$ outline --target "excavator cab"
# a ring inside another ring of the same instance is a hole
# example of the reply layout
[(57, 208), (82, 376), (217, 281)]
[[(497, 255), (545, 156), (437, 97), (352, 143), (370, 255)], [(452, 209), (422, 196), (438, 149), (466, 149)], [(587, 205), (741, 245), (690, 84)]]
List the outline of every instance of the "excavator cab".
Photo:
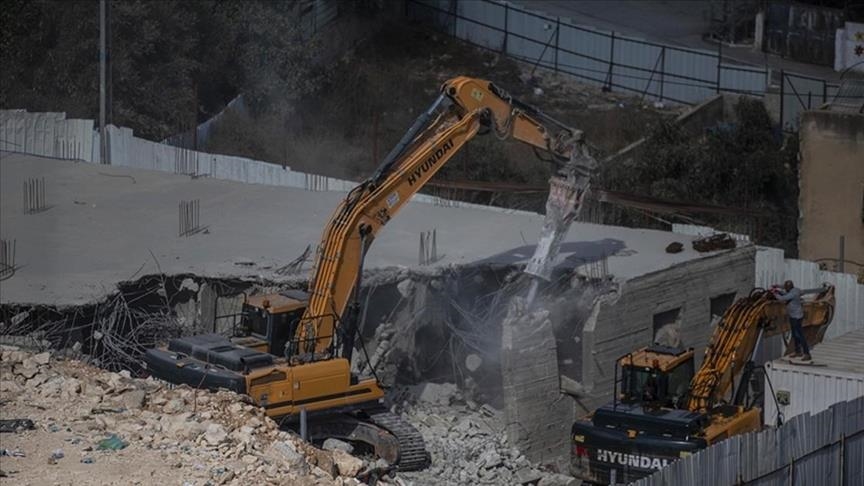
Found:
[(239, 317), (239, 323), (234, 325), (232, 343), (261, 352), (281, 356), (285, 353), (286, 345), (294, 336), (298, 325), (308, 304), (308, 293), (296, 290), (289, 290), (278, 293), (265, 294), (248, 297), (243, 304), (242, 311)]
[(691, 381), (695, 373), (693, 350), (657, 345), (653, 345), (625, 355), (618, 360), (620, 374), (616, 374), (616, 381), (621, 384), (618, 396), (622, 403), (641, 403), (647, 406), (676, 407), (685, 402)]

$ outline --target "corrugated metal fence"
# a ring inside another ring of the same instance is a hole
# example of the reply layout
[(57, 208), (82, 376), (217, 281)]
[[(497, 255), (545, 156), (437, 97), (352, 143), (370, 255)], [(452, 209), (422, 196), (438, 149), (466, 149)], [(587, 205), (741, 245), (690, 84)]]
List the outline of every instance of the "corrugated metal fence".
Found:
[[(206, 153), (146, 140), (134, 136), (132, 129), (110, 125), (106, 129), (110, 165), (175, 173), (194, 177), (204, 177), (250, 183), (288, 187), (313, 191), (347, 191), (356, 186), (357, 182), (295, 171), (286, 166), (240, 157)], [(29, 113), (23, 110), (0, 110), (0, 150), (95, 163), (100, 163), (98, 132), (93, 129), (93, 120), (65, 120), (65, 113)], [(515, 214), (537, 214), (529, 212), (462, 202), (425, 194), (415, 194), (411, 201), (450, 207), (473, 208)]]
[(827, 282), (835, 286), (836, 303), (834, 319), (826, 332), (825, 339), (836, 337), (857, 329), (864, 329), (864, 285), (859, 284), (855, 275), (821, 270), (817, 263), (801, 260), (784, 258), (783, 251), (779, 249), (760, 247), (756, 257), (756, 286), (762, 288), (788, 280), (792, 280), (798, 288), (816, 288)]
[(89, 162), (98, 161), (98, 137), (94, 143), (93, 132), (94, 120), (66, 119), (64, 113), (29, 113), (23, 110), (0, 110), (0, 150), (25, 153), (55, 158), (83, 160)]
[(688, 457), (683, 458), (650, 476), (631, 484), (638, 486), (674, 486), (681, 485), (722, 486), (740, 485), (847, 486), (864, 484), (864, 396), (855, 400), (836, 404), (829, 409), (814, 415), (807, 414), (796, 416), (780, 427), (732, 437)]
[[(544, 68), (573, 76), (584, 82), (606, 88), (632, 92), (648, 98), (695, 105), (720, 92), (741, 93), (760, 97), (765, 95), (771, 84), (770, 71), (762, 68), (725, 63), (718, 52), (661, 44), (575, 24), (568, 18), (550, 16), (496, 0), (406, 0), (406, 11), (409, 18), (429, 25), (474, 44)], [(788, 73), (781, 73), (781, 125), (787, 129), (796, 129), (798, 112), (819, 101), (827, 101), (837, 88), (824, 81)]]

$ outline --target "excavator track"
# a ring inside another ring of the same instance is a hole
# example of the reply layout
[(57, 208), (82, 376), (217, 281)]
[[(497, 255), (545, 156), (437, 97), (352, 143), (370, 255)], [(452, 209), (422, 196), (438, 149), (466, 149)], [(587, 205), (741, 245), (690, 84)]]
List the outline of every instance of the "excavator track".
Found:
[[(416, 428), (397, 415), (390, 412), (378, 403), (369, 403), (364, 405), (332, 410), (327, 410), (311, 414), (309, 418), (309, 440), (318, 444), (331, 437), (355, 443), (366, 444), (376, 456), (385, 460), (396, 470), (405, 471), (413, 471), (425, 469), (430, 464), (430, 457), (425, 447), (425, 441)], [(287, 417), (284, 426), (295, 431), (299, 429), (298, 416)]]
[(412, 471), (425, 469), (431, 461), (425, 446), (425, 441), (417, 429), (397, 415), (382, 407), (365, 410), (369, 417), (369, 421), (386, 430), (397, 439), (399, 446), (399, 457), (396, 469), (403, 471)]

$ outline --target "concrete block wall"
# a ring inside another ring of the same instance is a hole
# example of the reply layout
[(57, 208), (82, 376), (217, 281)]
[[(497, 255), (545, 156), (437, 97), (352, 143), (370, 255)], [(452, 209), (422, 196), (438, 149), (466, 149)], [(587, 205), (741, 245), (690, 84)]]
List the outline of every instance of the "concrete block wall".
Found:
[(696, 367), (703, 361), (701, 351), (708, 342), (713, 331), (710, 299), (733, 292), (736, 299), (748, 294), (754, 286), (755, 262), (755, 246), (746, 246), (675, 266), (623, 282), (616, 294), (601, 298), (596, 305), (595, 312), (585, 325), (582, 343), (582, 372), (581, 381), (588, 391), (588, 395), (579, 400), (579, 408), (591, 410), (610, 400), (612, 396), (615, 362), (622, 355), (634, 349), (652, 344), (654, 337), (654, 315), (679, 308), (680, 337), (682, 346), (697, 348)]
[(546, 312), (539, 315), (529, 315), (524, 319), (508, 319), (503, 322), (501, 350), (505, 423), (509, 443), (532, 461), (546, 464), (564, 462), (569, 455), (568, 443), (570, 427), (574, 418), (572, 401), (561, 393), (556, 342), (551, 321)]

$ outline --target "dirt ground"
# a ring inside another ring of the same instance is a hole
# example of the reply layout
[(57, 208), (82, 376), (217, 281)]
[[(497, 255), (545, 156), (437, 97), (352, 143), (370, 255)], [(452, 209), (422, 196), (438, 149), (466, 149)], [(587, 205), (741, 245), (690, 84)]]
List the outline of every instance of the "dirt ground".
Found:
[[(656, 107), (650, 102), (625, 94), (605, 92), (596, 87), (576, 82), (573, 78), (533, 69), (528, 65), (429, 30), (400, 24), (387, 24), (383, 29), (345, 54), (328, 75), (328, 80), (315, 95), (299, 101), (294, 111), (284, 117), (264, 117), (253, 119), (241, 115), (227, 116), (206, 150), (241, 155), (286, 164), (296, 169), (338, 177), (357, 179), (369, 174), (415, 119), (435, 98), (442, 83), (448, 79), (462, 75), (489, 79), (522, 101), (533, 105), (571, 126), (584, 131), (598, 158), (613, 152), (646, 135), (651, 126), (680, 112), (681, 107)], [(538, 160), (531, 149), (518, 143), (501, 143), (493, 137), (478, 137), (463, 149), (435, 179), (545, 183), (549, 170), (548, 164)]]

